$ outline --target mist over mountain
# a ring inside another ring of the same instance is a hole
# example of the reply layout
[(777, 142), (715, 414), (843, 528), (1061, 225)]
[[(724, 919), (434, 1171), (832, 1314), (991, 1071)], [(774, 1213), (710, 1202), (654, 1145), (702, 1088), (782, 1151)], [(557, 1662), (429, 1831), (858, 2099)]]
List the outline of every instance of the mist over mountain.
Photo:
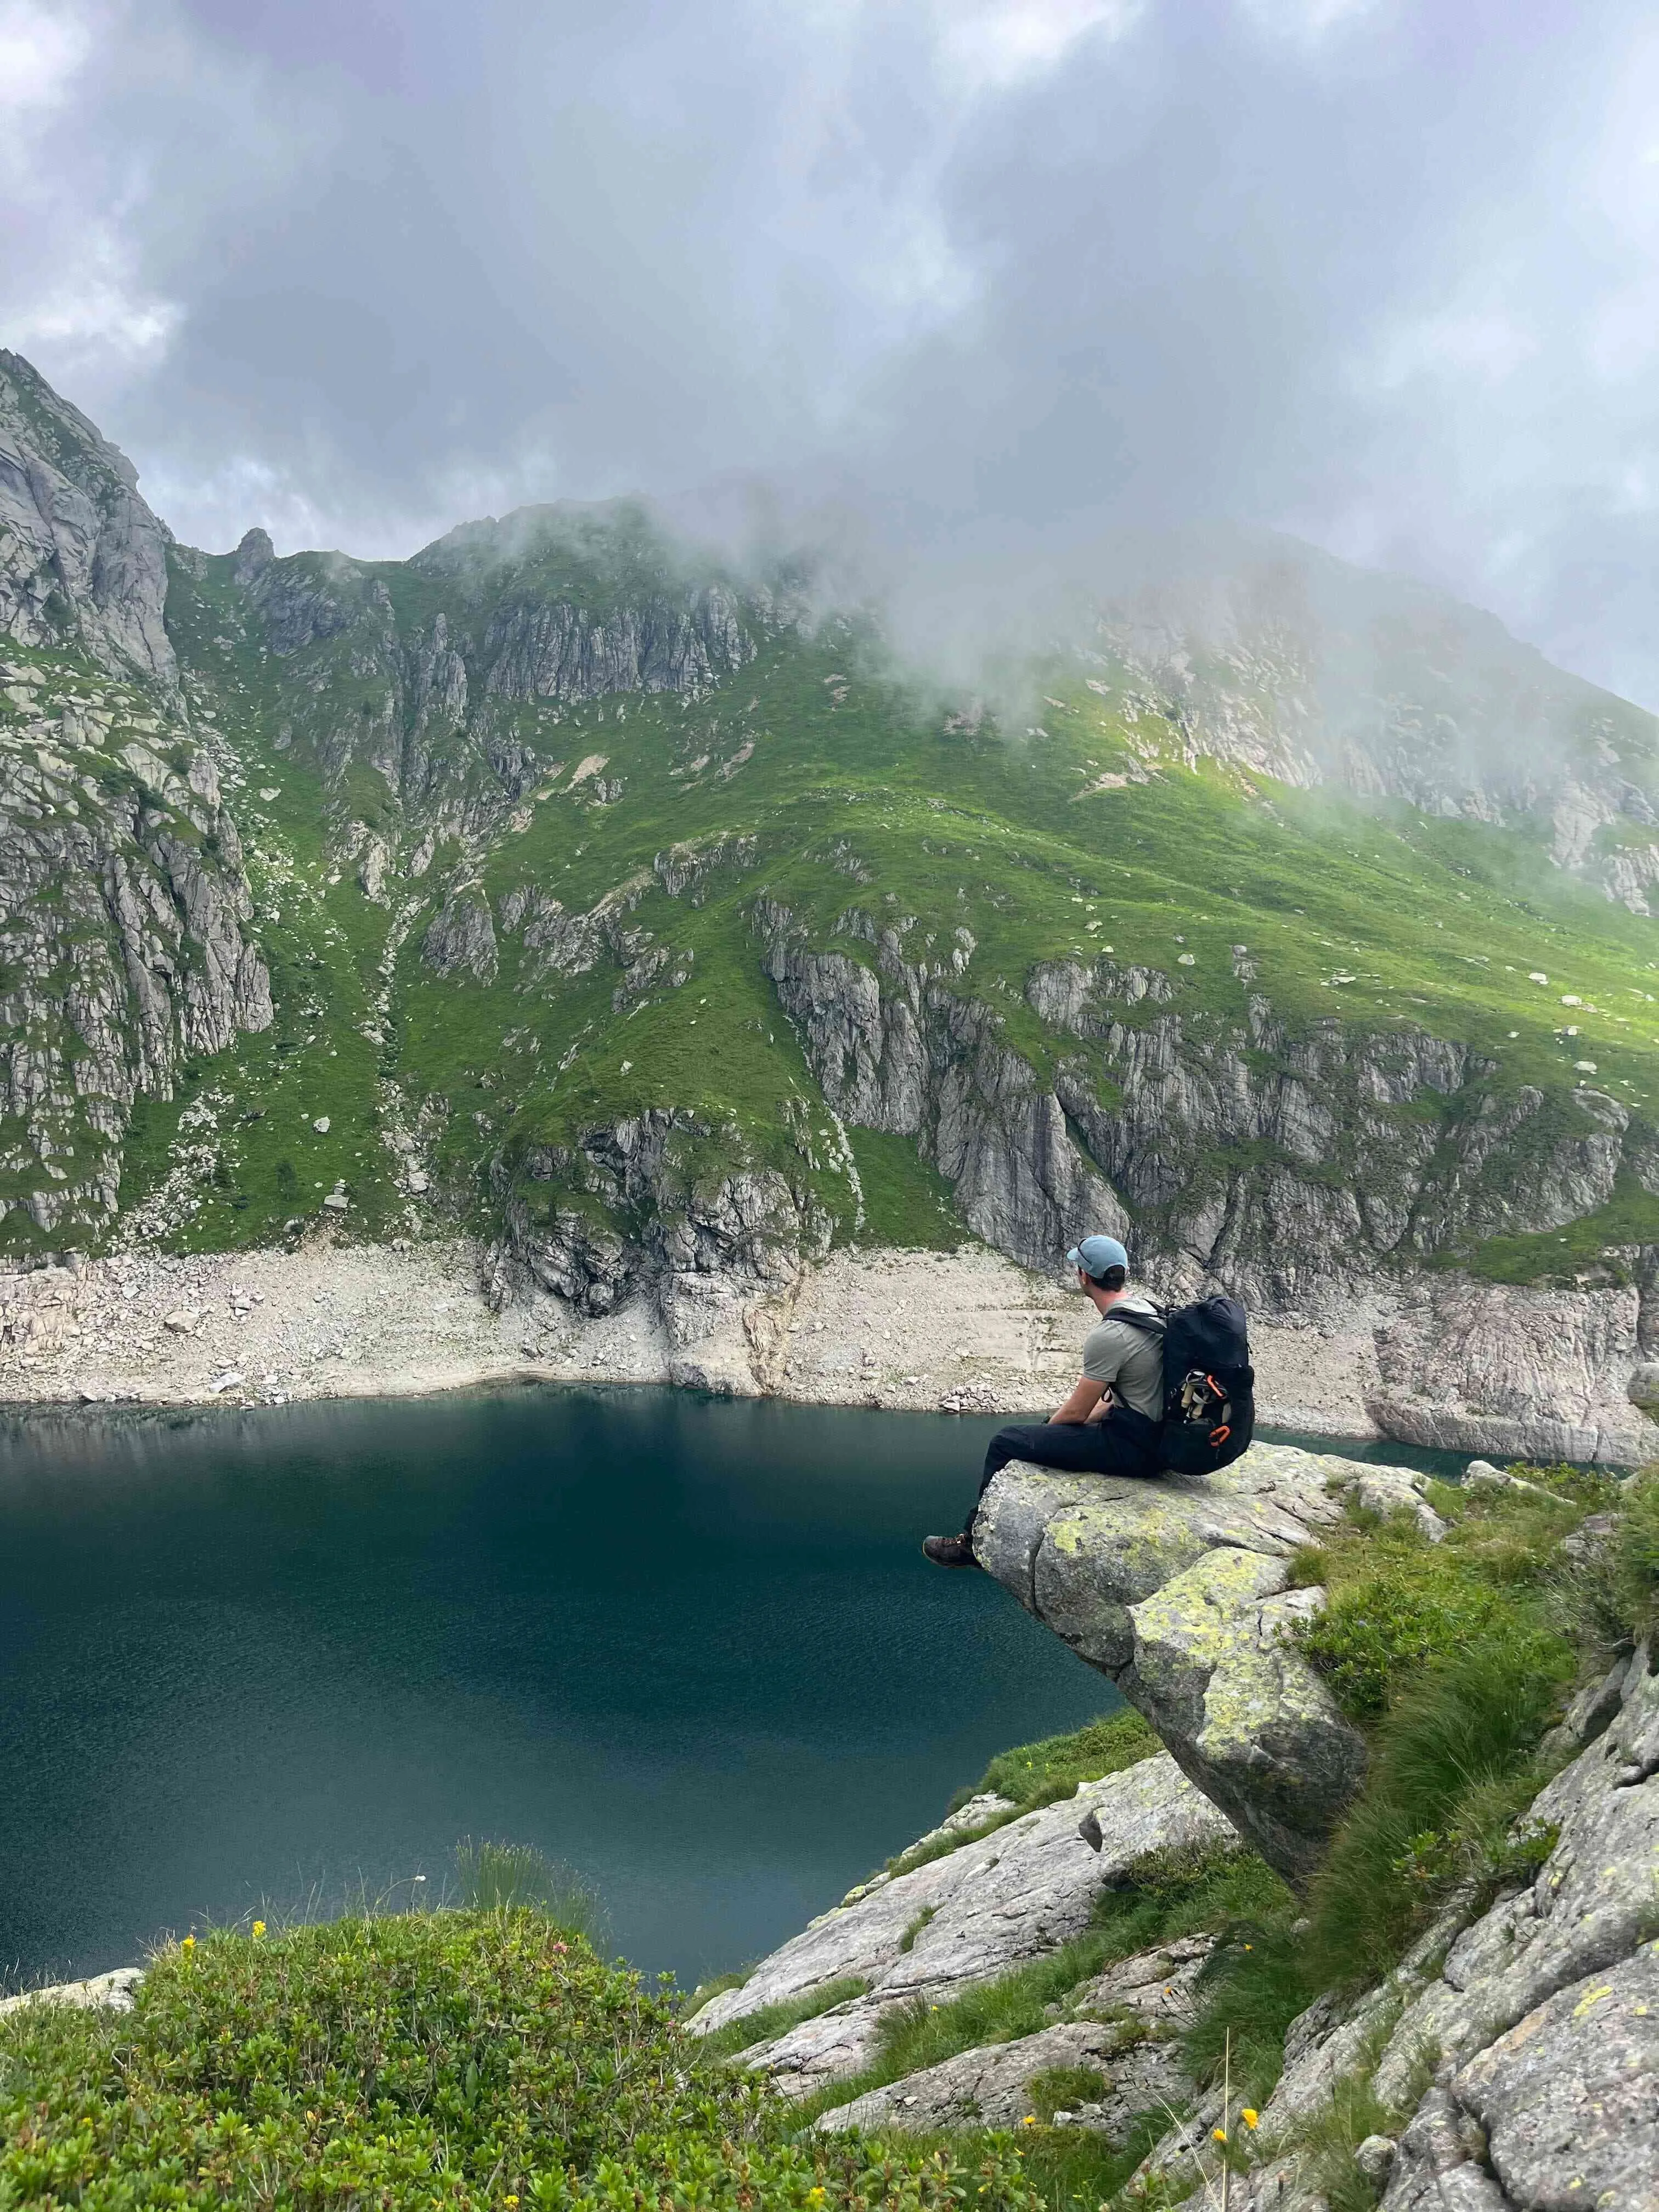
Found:
[(841, 589), (817, 548), (748, 564), (672, 537), (641, 502), (555, 505), (457, 526), (404, 562), (276, 551), (258, 526), (218, 556), (176, 544), (144, 502), (125, 459), (19, 356), (0, 357), (0, 1233), (15, 1260), (69, 1247), (226, 1249), (313, 1240), (473, 1236), (496, 1295), (598, 1316), (645, 1302), (687, 1377), (753, 1389), (708, 1347), (841, 1245), (946, 1248), (972, 1238), (1039, 1269), (1087, 1228), (1115, 1227), (1158, 1280), (1231, 1283), (1267, 1314), (1466, 1279), (1644, 1288), (1659, 1273), (1659, 1121), (1650, 888), (1659, 877), (1653, 718), (1552, 666), (1479, 611), (1283, 539), (1216, 532), (1117, 544), (1098, 586), (968, 600), (1008, 698), (951, 681), (914, 616)]
[(1555, 662), (1655, 705), (1654, 53), (1647, 14), (1631, 1), (1506, 16), (1416, 0), (728, 0), (592, 8), (483, 0), (461, 20), (431, 0), (356, 10), (193, 0), (11, 0), (0, 73), (0, 340), (34, 360), (139, 459), (152, 501), (186, 541), (225, 549), (257, 518), (284, 553), (319, 544), (405, 557), (456, 519), (564, 497), (672, 500), (695, 486), (762, 481), (793, 511), (838, 505), (893, 570), (971, 558), (1042, 568), (1096, 535), (1212, 521), (1283, 531), (1492, 609)]

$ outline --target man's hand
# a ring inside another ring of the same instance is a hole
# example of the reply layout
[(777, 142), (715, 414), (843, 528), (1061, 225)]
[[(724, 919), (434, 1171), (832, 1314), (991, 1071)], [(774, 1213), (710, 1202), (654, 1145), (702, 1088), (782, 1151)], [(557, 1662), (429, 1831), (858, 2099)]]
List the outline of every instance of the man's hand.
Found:
[(1106, 1394), (1106, 1385), (1085, 1376), (1079, 1379), (1067, 1399), (1050, 1417), (1049, 1424), (1083, 1425), (1094, 1414)]

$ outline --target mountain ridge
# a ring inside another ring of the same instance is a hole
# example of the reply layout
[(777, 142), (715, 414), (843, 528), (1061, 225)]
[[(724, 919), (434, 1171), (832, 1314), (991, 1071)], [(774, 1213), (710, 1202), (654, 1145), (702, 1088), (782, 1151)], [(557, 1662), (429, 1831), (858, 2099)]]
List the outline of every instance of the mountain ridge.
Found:
[[(1658, 949), (1644, 895), (1659, 872), (1654, 718), (1553, 670), (1487, 617), (1384, 579), (1371, 634), (1316, 623), (1320, 593), (1365, 606), (1369, 580), (1319, 555), (1254, 574), (1164, 580), (1101, 609), (1094, 634), (1035, 663), (1029, 726), (912, 680), (866, 613), (814, 614), (804, 568), (755, 579), (665, 539), (639, 502), (533, 509), (450, 532), (404, 563), (286, 555), (255, 528), (228, 555), (174, 544), (93, 428), (8, 356), (0, 405), (0, 991), (2, 1238), (15, 1256), (134, 1241), (211, 1251), (317, 1235), (483, 1237), (498, 1296), (559, 1297), (592, 1315), (645, 1297), (690, 1345), (735, 1297), (773, 1297), (839, 1244), (986, 1243), (1039, 1267), (1085, 1228), (1112, 1224), (1168, 1285), (1225, 1277), (1270, 1311), (1446, 1268), (1500, 1280), (1648, 1290), (1659, 1271)], [(56, 923), (46, 883), (75, 886), (70, 919)]]

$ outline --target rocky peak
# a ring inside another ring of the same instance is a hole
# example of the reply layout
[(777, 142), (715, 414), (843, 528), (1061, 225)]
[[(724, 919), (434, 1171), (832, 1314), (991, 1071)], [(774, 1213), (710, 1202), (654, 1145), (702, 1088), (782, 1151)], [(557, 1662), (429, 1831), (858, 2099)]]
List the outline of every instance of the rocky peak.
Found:
[(80, 411), (61, 398), (22, 356), (0, 349), (0, 632), (21, 645), (49, 649), (78, 648), (111, 675), (149, 677), (173, 690), (178, 671), (164, 623), (168, 534), (139, 495), (133, 465)]
[(254, 584), (276, 557), (273, 542), (264, 528), (255, 526), (246, 532), (235, 550), (234, 574), (237, 585), (245, 589)]

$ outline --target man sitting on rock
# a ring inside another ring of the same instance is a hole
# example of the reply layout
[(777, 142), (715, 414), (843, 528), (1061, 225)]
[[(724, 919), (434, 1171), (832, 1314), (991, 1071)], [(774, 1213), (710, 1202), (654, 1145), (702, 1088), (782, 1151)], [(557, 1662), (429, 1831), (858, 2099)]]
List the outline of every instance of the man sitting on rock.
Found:
[[(1099, 1317), (1084, 1341), (1082, 1375), (1066, 1401), (1044, 1425), (1011, 1425), (999, 1431), (988, 1449), (978, 1492), (981, 1498), (994, 1474), (1015, 1458), (1062, 1470), (1148, 1477), (1158, 1474), (1164, 1387), (1162, 1338), (1112, 1319), (1113, 1309), (1124, 1305), (1151, 1311), (1149, 1303), (1127, 1291), (1127, 1250), (1115, 1237), (1089, 1235), (1066, 1255)], [(944, 1567), (976, 1567), (973, 1545), (974, 1513), (960, 1535), (928, 1536), (921, 1546), (926, 1557)]]

